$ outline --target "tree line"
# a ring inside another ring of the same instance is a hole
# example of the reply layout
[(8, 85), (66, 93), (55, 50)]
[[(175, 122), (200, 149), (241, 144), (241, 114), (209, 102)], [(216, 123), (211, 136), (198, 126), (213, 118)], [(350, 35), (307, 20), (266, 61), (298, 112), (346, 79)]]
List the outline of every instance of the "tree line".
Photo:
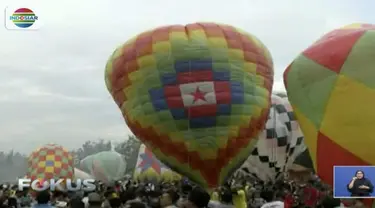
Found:
[[(127, 168), (126, 173), (131, 173), (133, 171), (137, 161), (139, 148), (141, 143), (135, 136), (129, 135), (127, 140), (117, 143), (100, 139), (96, 141), (87, 141), (80, 147), (71, 151), (74, 158), (74, 164), (78, 169), (79, 165), (79, 161), (88, 156), (94, 154), (104, 151), (109, 151), (113, 150), (123, 155), (124, 158), (127, 163)], [(27, 170), (27, 163), (28, 155), (22, 154), (13, 150), (7, 152), (0, 151), (0, 182), (6, 182), (15, 181), (19, 177), (23, 177)]]

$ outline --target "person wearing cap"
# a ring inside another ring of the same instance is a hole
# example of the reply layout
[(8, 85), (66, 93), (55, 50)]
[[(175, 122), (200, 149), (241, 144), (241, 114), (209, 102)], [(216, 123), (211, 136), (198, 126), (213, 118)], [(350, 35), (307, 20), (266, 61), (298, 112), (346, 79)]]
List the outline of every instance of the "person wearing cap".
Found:
[(91, 208), (98, 208), (102, 206), (102, 199), (100, 195), (98, 193), (94, 192), (89, 194), (88, 195), (88, 207)]

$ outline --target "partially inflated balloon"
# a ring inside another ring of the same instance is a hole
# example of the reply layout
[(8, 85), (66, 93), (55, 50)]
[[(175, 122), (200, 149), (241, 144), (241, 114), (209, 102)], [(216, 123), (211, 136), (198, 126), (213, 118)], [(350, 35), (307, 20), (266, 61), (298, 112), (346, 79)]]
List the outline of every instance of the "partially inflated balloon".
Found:
[(82, 170), (88, 173), (92, 174), (92, 169), (93, 165), (94, 155), (90, 155), (86, 157), (80, 161), (80, 166), (81, 170)]
[(266, 47), (255, 37), (232, 26), (210, 23), (197, 23), (184, 26), (180, 25), (174, 25), (157, 28), (140, 34), (115, 50), (107, 63), (105, 77), (107, 88), (120, 108), (128, 126), (139, 139), (150, 148), (161, 161), (178, 172), (186, 176), (205, 187), (214, 187), (222, 183), (238, 166), (242, 164), (253, 148), (258, 133), (263, 129), (267, 116), (270, 104), (270, 97), (273, 80), (273, 64), (271, 56)]
[(246, 161), (238, 171), (240, 175), (246, 176), (251, 175), (256, 177), (266, 182), (274, 182), (291, 167), (296, 157), (306, 150), (306, 146), (303, 142), (303, 136), (298, 123), (295, 118), (294, 114), (289, 102), (286, 98), (282, 98), (276, 95), (272, 95), (272, 104), (267, 122), (265, 128), (259, 136), (259, 140), (256, 147)]
[(92, 174), (96, 179), (100, 180), (105, 183), (108, 184), (120, 179), (123, 177), (126, 170), (126, 164), (125, 160), (122, 155), (114, 151), (104, 151), (94, 155), (92, 163)]
[(305, 137), (305, 142), (308, 147), (318, 175), (327, 183), (333, 184), (333, 165), (375, 165), (375, 152), (373, 148), (375, 144), (375, 66), (375, 25), (363, 24), (354, 24), (333, 31), (324, 36), (303, 52), (295, 59), (284, 73), (284, 82), (292, 105)]
[(33, 180), (38, 179), (45, 179), (43, 180), (52, 179), (74, 179), (74, 173), (73, 158), (71, 154), (66, 149), (59, 145), (53, 144), (48, 144), (32, 152), (28, 159), (28, 171), (27, 176)]
[(89, 179), (94, 179), (94, 177), (87, 173), (79, 169), (75, 168), (74, 169), (74, 178), (77, 179), (82, 179), (80, 180)]

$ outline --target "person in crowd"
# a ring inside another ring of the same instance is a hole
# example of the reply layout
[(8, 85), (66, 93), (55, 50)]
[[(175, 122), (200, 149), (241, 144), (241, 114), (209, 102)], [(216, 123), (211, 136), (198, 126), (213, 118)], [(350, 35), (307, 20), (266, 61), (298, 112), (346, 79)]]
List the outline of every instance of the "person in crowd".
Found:
[(366, 207), (362, 201), (360, 200), (355, 200), (353, 207), (356, 208), (365, 208)]
[(192, 191), (193, 188), (191, 184), (185, 180), (182, 183), (180, 189), (181, 187), (181, 193), (180, 198), (177, 202), (177, 206), (180, 207), (181, 207), (183, 203), (187, 201), (188, 194)]
[(18, 205), (18, 207), (31, 207), (32, 201), (32, 199), (29, 193), (28, 192), (29, 190), (27, 189), (22, 190), (24, 191), (17, 191), (16, 194)]
[(102, 206), (103, 201), (101, 196), (97, 193), (95, 192), (91, 192), (93, 193), (88, 194), (88, 207), (91, 208), (101, 208)]
[(357, 170), (354, 176), (347, 186), (348, 191), (351, 193), (351, 196), (363, 197), (370, 196), (373, 191), (373, 185), (371, 181), (365, 177), (365, 173), (361, 170)]
[(56, 207), (62, 208), (66, 207), (68, 203), (67, 202), (69, 201), (66, 201), (65, 193), (61, 191), (55, 191), (52, 193), (52, 197), (51, 204)]
[(211, 208), (234, 208), (233, 201), (233, 196), (231, 191), (227, 188), (222, 188), (219, 192), (219, 201), (217, 200), (211, 200), (209, 203), (208, 207)]
[(122, 202), (120, 198), (117, 193), (113, 193), (109, 198), (108, 200), (111, 208), (120, 208), (122, 206)]
[(189, 194), (187, 200), (182, 203), (180, 207), (185, 208), (207, 208), (210, 200), (210, 195), (203, 189), (197, 186), (192, 189), (192, 190)]
[(109, 200), (113, 191), (111, 188), (109, 188), (105, 191), (104, 195), (104, 199), (102, 203), (102, 208), (110, 208), (110, 205)]
[(236, 208), (245, 208), (247, 207), (247, 203), (246, 194), (242, 186), (243, 185), (235, 185), (233, 189), (232, 187), (233, 193), (233, 203)]
[[(174, 208), (178, 207), (187, 208), (258, 208), (280, 207), (289, 208), (299, 207), (324, 208), (344, 207), (343, 203), (345, 203), (345, 207), (364, 207), (368, 205), (366, 200), (352, 200), (352, 203), (347, 203), (344, 199), (341, 204), (340, 199), (332, 199), (332, 188), (316, 180), (305, 183), (301, 181), (296, 181), (284, 179), (270, 183), (246, 179), (242, 178), (233, 180), (216, 189), (217, 195), (214, 197), (194, 183), (188, 181), (162, 182), (147, 183), (128, 181), (102, 185), (96, 190), (92, 192), (75, 191), (67, 192), (53, 192), (51, 196), (50, 192), (29, 192), (34, 193), (31, 198), (28, 190), (20, 191), (15, 190), (13, 184), (6, 184), (6, 186), (0, 186), (1, 191), (0, 196), (0, 208), (28, 208), (32, 207), (41, 208), (64, 207), (75, 208), (120, 208), (125, 207), (146, 208)], [(311, 201), (312, 191), (305, 191), (309, 188), (316, 190), (319, 194)], [(65, 206), (60, 206), (58, 202), (67, 202)], [(361, 177), (360, 174), (356, 174), (358, 180), (366, 177)], [(22, 202), (24, 197), (28, 198), (29, 202)], [(32, 198), (36, 198), (36, 204), (32, 203)]]
[(316, 207), (321, 208), (332, 208), (341, 207), (341, 203), (340, 199), (336, 199), (330, 196), (326, 196), (322, 201), (322, 203)]
[[(266, 190), (261, 193), (261, 197), (268, 203), (263, 204), (261, 207), (262, 208), (284, 208), (283, 196), (280, 192), (276, 193), (276, 196), (274, 193), (272, 190)], [(275, 197), (273, 196), (275, 195)]]
[(7, 207), (10, 208), (18, 208), (17, 199), (16, 198), (12, 196), (12, 198), (11, 196), (8, 200)]
[(164, 191), (160, 198), (160, 206), (163, 208), (175, 208), (177, 207), (177, 203), (180, 197), (177, 192), (177, 191), (171, 188), (168, 190)]
[(36, 200), (37, 204), (34, 205), (33, 208), (55, 208), (51, 205), (50, 204), (51, 200), (51, 196), (50, 192), (46, 190), (47, 191), (43, 191), (36, 193)]
[(84, 203), (80, 197), (75, 197), (71, 199), (68, 203), (68, 207), (71, 208), (85, 208), (85, 204)]
[(83, 193), (82, 203), (83, 202), (85, 206), (85, 208), (87, 208), (89, 207), (88, 199), (88, 196), (90, 192), (87, 192), (87, 191)]
[(317, 203), (320, 196), (320, 192), (313, 186), (314, 181), (313, 180), (309, 180), (305, 187), (303, 187), (303, 195), (304, 205), (312, 207), (316, 206)]
[(220, 200), (219, 195), (218, 191), (219, 192), (218, 190), (214, 190), (211, 194), (211, 198), (210, 196), (212, 202), (213, 201), (219, 202)]
[(257, 190), (257, 188), (255, 191), (254, 189), (248, 204), (250, 205), (247, 207), (259, 208), (264, 204), (267, 202), (261, 197), (261, 190)]
[(120, 193), (120, 198), (122, 202), (122, 204), (126, 204), (127, 202), (135, 199), (136, 198), (135, 193), (135, 188), (134, 188), (130, 186), (129, 186)]
[(139, 201), (134, 200), (129, 202), (125, 205), (125, 208), (147, 208), (146, 204), (143, 203)]

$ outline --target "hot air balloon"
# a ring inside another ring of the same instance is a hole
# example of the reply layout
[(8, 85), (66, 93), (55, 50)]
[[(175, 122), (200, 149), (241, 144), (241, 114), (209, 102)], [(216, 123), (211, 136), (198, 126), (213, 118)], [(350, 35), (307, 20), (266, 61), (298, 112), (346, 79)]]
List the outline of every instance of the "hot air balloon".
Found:
[(114, 151), (104, 151), (94, 155), (93, 159), (92, 168), (92, 175), (96, 178), (94, 179), (100, 180), (104, 183), (109, 184), (117, 180), (121, 179), (124, 175), (126, 168), (126, 163), (122, 155)]
[(145, 145), (141, 145), (139, 151), (137, 163), (134, 173), (134, 179), (143, 182), (169, 182), (174, 181), (181, 180), (181, 176), (173, 171), (165, 165), (158, 160), (153, 154)]
[(375, 152), (373, 148), (375, 141), (374, 135), (375, 131), (375, 72), (375, 25), (365, 24), (353, 24), (335, 30), (325, 35), (301, 53), (290, 65), (284, 73), (284, 81), (290, 101), (305, 137), (305, 142), (309, 149), (310, 154), (314, 164), (314, 168), (321, 179), (327, 183), (333, 185), (333, 165), (375, 165)]
[(87, 156), (83, 159), (80, 161), (79, 165), (81, 169), (82, 170), (87, 173), (93, 174), (92, 173), (92, 167), (93, 163), (94, 155), (90, 155), (88, 156)]
[(221, 184), (243, 163), (254, 147), (258, 133), (264, 128), (270, 105), (271, 90), (273, 83), (273, 64), (271, 56), (268, 50), (256, 37), (232, 26), (212, 23), (195, 23), (186, 25), (171, 25), (157, 28), (140, 34), (119, 47), (114, 51), (106, 65), (105, 78), (107, 88), (121, 111), (128, 126), (132, 131), (156, 156), (160, 161), (204, 187), (215, 187)]
[(74, 169), (74, 178), (77, 179), (82, 179), (80, 180), (89, 179), (94, 179), (94, 177), (88, 173), (85, 172), (79, 169), (75, 168)]
[(266, 182), (274, 182), (291, 167), (296, 157), (306, 150), (306, 147), (303, 142), (303, 135), (298, 123), (295, 118), (293, 111), (288, 100), (280, 97), (276, 95), (272, 95), (272, 104), (266, 126), (260, 135), (256, 147), (246, 161), (238, 171), (240, 175), (252, 175)]
[(74, 173), (73, 158), (71, 154), (63, 147), (59, 145), (53, 144), (48, 144), (43, 146), (32, 152), (28, 159), (28, 168), (27, 177), (32, 180), (41, 179), (45, 180), (54, 179), (58, 180), (59, 179), (73, 179)]

